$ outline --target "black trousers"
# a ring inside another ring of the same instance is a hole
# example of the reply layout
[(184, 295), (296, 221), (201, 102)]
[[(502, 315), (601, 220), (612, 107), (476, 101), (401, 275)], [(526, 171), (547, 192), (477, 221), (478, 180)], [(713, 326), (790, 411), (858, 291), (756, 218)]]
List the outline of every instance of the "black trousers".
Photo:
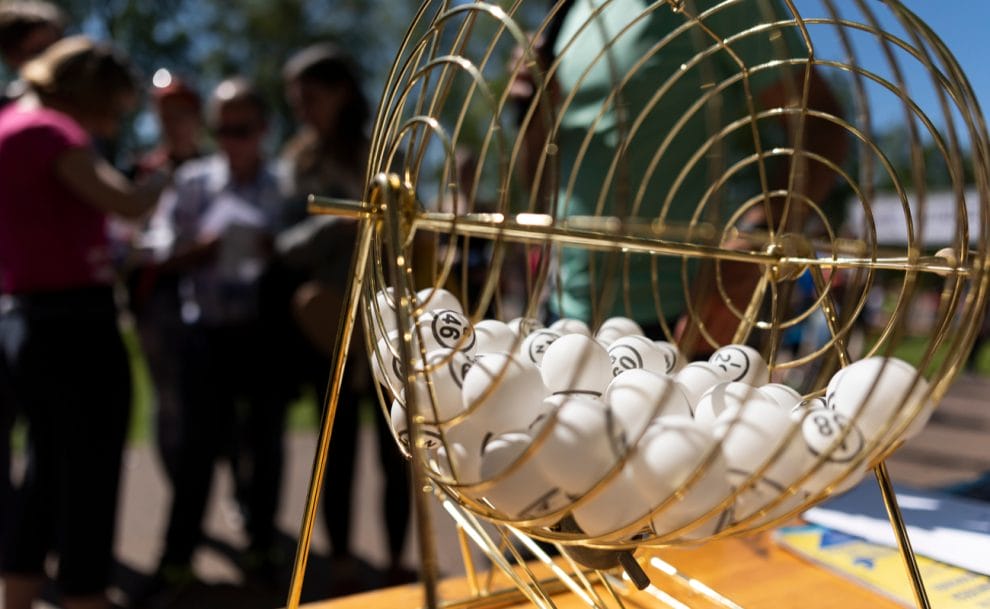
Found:
[(180, 446), (174, 478), (173, 497), (161, 566), (188, 566), (195, 549), (202, 539), (202, 522), (212, 483), (215, 462), (232, 444), (239, 418), (243, 421), (245, 451), (237, 467), (247, 470), (248, 487), (246, 493), (247, 529), (252, 549), (267, 550), (273, 545), (275, 536), (275, 516), (279, 501), (282, 478), (285, 401), (273, 387), (271, 367), (280, 354), (271, 350), (267, 331), (256, 322), (218, 327), (190, 327), (185, 330), (180, 351), (180, 399), (182, 404)]
[[(362, 383), (354, 387), (345, 379), (336, 414), (328, 451), (327, 469), (322, 494), (323, 514), (334, 557), (343, 557), (351, 554), (350, 541), (355, 464), (359, 423), (359, 404), (363, 396), (374, 402), (373, 415), (380, 463), (384, 481), (382, 509), (390, 561), (396, 563), (400, 560), (408, 527), (411, 501), (408, 464), (395, 444), (388, 422), (379, 410), (373, 388)], [(366, 358), (361, 344), (351, 354), (356, 358)], [(364, 363), (354, 361), (355, 367)], [(324, 369), (329, 371), (329, 361)]]
[(15, 405), (13, 400), (4, 352), (0, 348), (0, 558), (2, 558), (2, 552), (5, 536), (5, 531), (9, 528), (7, 524), (13, 499), (13, 489), (11, 479), (11, 459), (12, 455), (11, 436), (15, 415), (14, 409)]
[(51, 550), (58, 554), (57, 583), (63, 595), (80, 596), (101, 593), (107, 585), (111, 567), (121, 461), (131, 398), (131, 380), (128, 358), (116, 326), (116, 312), (110, 288), (99, 287), (19, 297), (14, 308), (0, 316), (0, 340), (8, 366), (10, 386), (19, 411), (27, 417), (29, 428), (29, 466), (24, 480), (15, 491), (3, 555), (3, 572), (24, 575), (42, 575), (45, 558)]

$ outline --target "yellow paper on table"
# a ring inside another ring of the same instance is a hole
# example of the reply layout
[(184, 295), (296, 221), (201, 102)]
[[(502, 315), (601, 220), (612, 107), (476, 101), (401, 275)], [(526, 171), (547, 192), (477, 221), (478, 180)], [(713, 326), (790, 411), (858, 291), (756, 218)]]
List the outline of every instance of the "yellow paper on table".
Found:
[[(918, 607), (903, 559), (898, 550), (868, 542), (862, 539), (816, 525), (783, 527), (775, 532), (775, 539), (780, 545), (837, 573), (864, 585), (909, 607)], [(990, 577), (923, 557), (917, 556), (918, 565), (932, 607), (939, 609), (990, 609)]]

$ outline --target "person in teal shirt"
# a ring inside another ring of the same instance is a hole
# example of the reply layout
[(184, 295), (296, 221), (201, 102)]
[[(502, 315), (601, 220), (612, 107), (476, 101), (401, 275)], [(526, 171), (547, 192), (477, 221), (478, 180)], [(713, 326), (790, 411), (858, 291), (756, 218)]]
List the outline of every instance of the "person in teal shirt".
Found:
[[(780, 155), (767, 160), (761, 173), (756, 153), (792, 144), (796, 130), (784, 117), (761, 117), (752, 130), (750, 117), (764, 108), (775, 108), (799, 101), (809, 52), (791, 15), (775, 0), (686, 1), (678, 12), (668, 2), (639, 0), (566, 0), (547, 30), (545, 42), (558, 102), (559, 189), (553, 212), (558, 218), (593, 215), (640, 219), (671, 227), (712, 223), (719, 234), (730, 220), (765, 226), (764, 193), (786, 186), (789, 163)], [(687, 299), (692, 297), (698, 265), (681, 257), (592, 253), (585, 249), (561, 248), (558, 285), (551, 291), (549, 307), (556, 316), (579, 318), (594, 324), (614, 314), (631, 317), (647, 328), (666, 324), (671, 330), (687, 311)], [(840, 129), (825, 121), (807, 119), (804, 130), (805, 148), (841, 160), (845, 147)], [(744, 310), (755, 283), (757, 266), (723, 262), (721, 273), (733, 276), (733, 302)], [(809, 163), (802, 189), (812, 200), (821, 200), (835, 178), (817, 164)], [(840, 116), (837, 103), (815, 70), (810, 71), (809, 106)], [(716, 322), (707, 323), (713, 333), (725, 334)], [(697, 309), (706, 316), (708, 307), (702, 304)], [(775, 206), (783, 199), (770, 197)]]

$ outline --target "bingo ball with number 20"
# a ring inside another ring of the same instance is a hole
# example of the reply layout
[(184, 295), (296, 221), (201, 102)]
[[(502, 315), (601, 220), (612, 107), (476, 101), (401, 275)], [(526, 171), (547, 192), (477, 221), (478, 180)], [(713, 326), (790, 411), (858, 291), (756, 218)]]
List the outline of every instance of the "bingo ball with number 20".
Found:
[(619, 338), (612, 342), (607, 349), (612, 366), (612, 375), (617, 377), (620, 373), (633, 369), (642, 369), (661, 375), (667, 374), (673, 367), (673, 362), (669, 361), (669, 355), (660, 349), (655, 343), (645, 336), (632, 335)]

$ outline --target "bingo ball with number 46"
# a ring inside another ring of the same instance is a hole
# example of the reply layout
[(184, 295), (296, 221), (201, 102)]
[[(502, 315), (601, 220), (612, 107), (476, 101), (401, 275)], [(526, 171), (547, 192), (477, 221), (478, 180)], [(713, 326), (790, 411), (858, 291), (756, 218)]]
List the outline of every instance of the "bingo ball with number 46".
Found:
[(474, 330), (469, 321), (462, 313), (449, 309), (439, 309), (441, 310), (427, 311), (418, 317), (417, 324), (426, 352), (441, 348), (455, 349), (470, 355), (474, 355), (476, 344)]

